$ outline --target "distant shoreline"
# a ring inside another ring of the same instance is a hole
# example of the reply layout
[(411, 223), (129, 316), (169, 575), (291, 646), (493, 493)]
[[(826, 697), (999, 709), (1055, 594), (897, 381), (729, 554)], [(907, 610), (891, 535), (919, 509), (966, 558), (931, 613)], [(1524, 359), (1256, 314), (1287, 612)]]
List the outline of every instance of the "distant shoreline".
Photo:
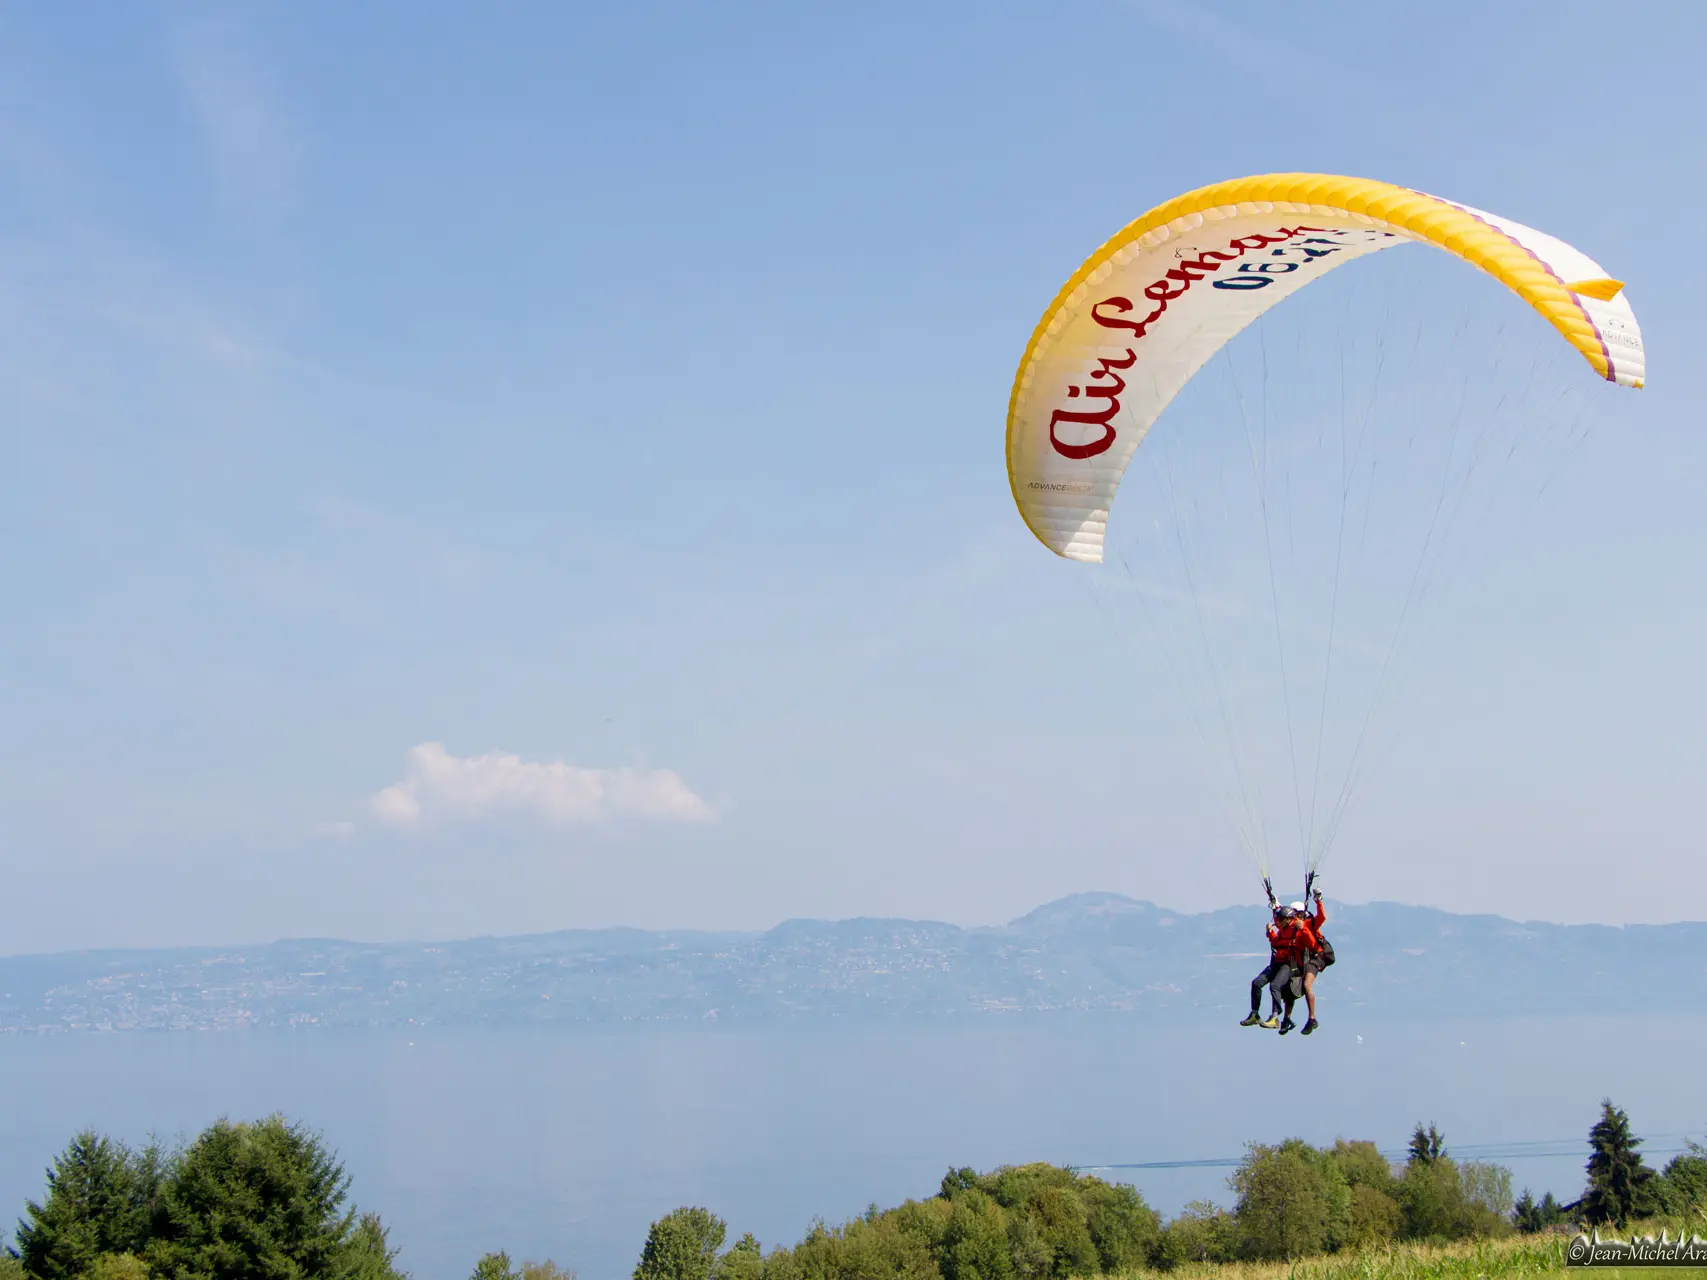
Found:
[[(1262, 910), (1242, 906), (1188, 916), (1111, 894), (1079, 894), (1044, 906), (1004, 926), (974, 928), (910, 919), (792, 920), (759, 934), (599, 929), (451, 942), (376, 944), (303, 939), (255, 946), (83, 952), (0, 959), (0, 1033), (226, 1031), (255, 1028), (664, 1027), (901, 1023), (954, 1024), (1051, 1017), (1144, 1018), (1175, 1025), (1238, 1017), (1247, 1006), (1250, 980), (1265, 963)], [(1707, 959), (1707, 923), (1621, 926), (1536, 924), (1394, 904), (1344, 905), (1330, 901), (1327, 931), (1340, 961), (1320, 979), (1326, 1017), (1381, 1014), (1514, 1016), (1559, 1007), (1565, 974), (1576, 1007), (1675, 1013), (1707, 1011), (1707, 994), (1694, 979)]]

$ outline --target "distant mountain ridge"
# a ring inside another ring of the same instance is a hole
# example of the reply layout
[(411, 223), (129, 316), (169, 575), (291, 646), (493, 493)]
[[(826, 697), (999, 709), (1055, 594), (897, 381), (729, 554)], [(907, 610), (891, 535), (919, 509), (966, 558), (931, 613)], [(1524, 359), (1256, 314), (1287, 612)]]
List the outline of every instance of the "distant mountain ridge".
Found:
[[(1224, 1016), (1245, 1006), (1249, 979), (1266, 960), (1262, 910), (1247, 906), (1187, 915), (1113, 893), (1081, 893), (1050, 902), (1004, 926), (974, 927), (904, 919), (788, 920), (765, 932), (652, 931), (618, 928), (456, 941), (373, 944), (304, 938), (254, 946), (86, 952), (0, 958), (0, 1032), (190, 1030), (285, 1026), (410, 1027), (473, 1025), (763, 1023), (793, 1020), (934, 1019), (1079, 1013), (1192, 1019)], [(1340, 962), (1323, 977), (1325, 996), (1338, 1007), (1411, 1013), (1516, 1014), (1615, 1006), (1621, 1011), (1707, 1011), (1707, 923), (1617, 926), (1528, 923), (1387, 903), (1348, 906), (1330, 903), (1328, 932)]]

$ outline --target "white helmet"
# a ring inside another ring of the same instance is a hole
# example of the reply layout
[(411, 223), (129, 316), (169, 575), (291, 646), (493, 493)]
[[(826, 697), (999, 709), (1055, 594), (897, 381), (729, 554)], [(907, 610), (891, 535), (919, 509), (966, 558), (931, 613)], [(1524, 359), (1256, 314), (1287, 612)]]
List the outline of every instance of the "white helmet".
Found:
[(1298, 901), (1290, 904), (1291, 911), (1302, 914), (1307, 910), (1304, 902)]

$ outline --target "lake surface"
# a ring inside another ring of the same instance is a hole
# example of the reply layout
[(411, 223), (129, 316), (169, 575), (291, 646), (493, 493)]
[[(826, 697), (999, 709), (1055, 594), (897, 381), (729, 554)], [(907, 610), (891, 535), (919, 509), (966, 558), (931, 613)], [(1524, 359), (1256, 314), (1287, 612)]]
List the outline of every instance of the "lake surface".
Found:
[[(350, 1033), (324, 1032), (11, 1037), (0, 1040), (0, 1221), (10, 1226), (27, 1198), (42, 1195), (44, 1166), (86, 1124), (130, 1141), (194, 1132), (221, 1115), (250, 1119), (276, 1110), (320, 1128), (345, 1161), (359, 1206), (380, 1211), (416, 1280), (462, 1280), (483, 1251), (505, 1248), (517, 1259), (551, 1257), (586, 1280), (620, 1280), (633, 1270), (649, 1221), (679, 1204), (704, 1204), (768, 1246), (796, 1241), (817, 1215), (835, 1223), (867, 1207), (932, 1194), (947, 1167), (1041, 1160), (1088, 1166), (1236, 1157), (1249, 1140), (1364, 1138), (1401, 1149), (1416, 1121), (1438, 1123), (1451, 1146), (1583, 1139), (1608, 1094), (1658, 1150), (1707, 1129), (1700, 1065), (1707, 1060), (1707, 1018), (1372, 1021), (1361, 1015), (1334, 1022), (1310, 1041), (1229, 1027), (1155, 1026), (1133, 1018), (753, 1030)], [(1195, 1197), (1227, 1201), (1225, 1168), (1110, 1171), (1170, 1215)], [(1582, 1188), (1582, 1155), (1507, 1159), (1517, 1184), (1573, 1198)]]

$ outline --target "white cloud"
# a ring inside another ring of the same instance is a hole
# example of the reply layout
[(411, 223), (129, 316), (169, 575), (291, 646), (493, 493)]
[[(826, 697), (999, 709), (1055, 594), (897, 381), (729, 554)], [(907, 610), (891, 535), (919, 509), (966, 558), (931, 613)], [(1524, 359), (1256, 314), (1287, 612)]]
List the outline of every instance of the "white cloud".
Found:
[(464, 758), (453, 755), (441, 743), (427, 742), (410, 749), (404, 777), (369, 798), (368, 809), (380, 823), (402, 830), (416, 831), (451, 822), (479, 821), (502, 817), (524, 817), (555, 826), (597, 823), (623, 816), (660, 821), (704, 822), (714, 819), (716, 813), (671, 770), (637, 768), (595, 769), (560, 762), (529, 762), (511, 754), (492, 753)]

